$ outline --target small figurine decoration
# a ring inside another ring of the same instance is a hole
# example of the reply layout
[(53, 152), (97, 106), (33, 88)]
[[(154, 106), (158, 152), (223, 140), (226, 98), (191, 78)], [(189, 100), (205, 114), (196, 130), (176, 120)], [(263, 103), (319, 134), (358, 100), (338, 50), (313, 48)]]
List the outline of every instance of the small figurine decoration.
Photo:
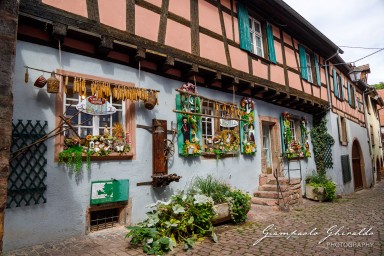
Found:
[(242, 114), (240, 124), (241, 149), (241, 153), (248, 155), (254, 155), (256, 152), (256, 144), (254, 126), (255, 128), (254, 121), (254, 103), (251, 98), (244, 97), (241, 101), (240, 104), (242, 112)]
[(177, 122), (179, 154), (183, 156), (198, 156), (202, 154), (202, 149), (201, 140), (202, 136), (201, 131), (201, 116), (193, 114), (201, 114), (201, 107), (200, 98), (197, 94), (197, 88), (195, 84), (190, 83), (186, 83), (181, 86), (180, 90), (180, 94), (176, 95), (176, 109), (184, 113), (177, 113)]
[(306, 158), (311, 157), (309, 146), (308, 137), (309, 132), (307, 129), (307, 122), (305, 118), (306, 117), (302, 117), (300, 122), (301, 140), (302, 141), (298, 141), (293, 138), (291, 130), (291, 115), (287, 112), (283, 112), (282, 117), (283, 132), (284, 131), (283, 135), (285, 150), (284, 155), (289, 159), (297, 157), (304, 157)]

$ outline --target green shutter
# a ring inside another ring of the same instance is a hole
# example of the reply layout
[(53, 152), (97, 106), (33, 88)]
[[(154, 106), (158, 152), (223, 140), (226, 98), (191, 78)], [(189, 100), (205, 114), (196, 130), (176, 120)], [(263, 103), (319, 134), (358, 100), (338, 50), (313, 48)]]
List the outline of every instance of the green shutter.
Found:
[(343, 102), (344, 100), (344, 90), (343, 81), (342, 77), (340, 77), (340, 81), (341, 93), (340, 97)]
[(274, 39), (273, 34), (272, 27), (270, 23), (267, 23), (267, 38), (268, 46), (269, 56), (269, 60), (275, 64), (276, 64), (276, 57), (274, 45)]
[(316, 75), (317, 83), (320, 87), (321, 86), (321, 82), (320, 69), (317, 55), (314, 54), (314, 60)]
[(348, 101), (349, 105), (353, 106), (352, 105), (352, 100), (351, 96), (352, 98), (351, 93), (351, 86), (349, 80), (347, 83), (348, 97)]
[(356, 107), (356, 98), (355, 94), (356, 96), (355, 88), (353, 85), (352, 88), (353, 92), (352, 90), (353, 94), (351, 101), (352, 99), (352, 106), (355, 107)]
[(240, 37), (240, 48), (244, 50), (251, 51), (252, 51), (251, 46), (250, 30), (249, 23), (249, 17), (248, 12), (246, 7), (240, 3), (237, 4), (238, 16), (239, 33)]
[(245, 122), (240, 120), (239, 124), (240, 123), (239, 129), (240, 131), (240, 152), (242, 152), (243, 154), (244, 150), (244, 133), (243, 128), (245, 124)]
[(285, 130), (283, 117), (281, 115), (280, 120), (281, 135), (281, 139), (282, 151), (284, 154), (286, 151), (285, 143), (284, 134)]
[(128, 201), (129, 195), (129, 180), (127, 179), (125, 180), (116, 180), (94, 181), (91, 182), (91, 192), (90, 203), (91, 205), (107, 203)]
[[(177, 132), (177, 138), (178, 150), (179, 154), (182, 154), (183, 152), (183, 144), (184, 146), (183, 133), (181, 132), (182, 122), (182, 114), (178, 113), (176, 115), (177, 127), (178, 134)], [(177, 94), (176, 97), (176, 110), (182, 111), (181, 104), (180, 94)]]
[(308, 73), (306, 63), (306, 59), (305, 48), (301, 45), (299, 45), (299, 51), (300, 63), (301, 73), (301, 77), (306, 80), (308, 80)]
[(333, 69), (333, 77), (334, 91), (334, 95), (337, 97), (339, 97), (339, 91), (338, 87), (337, 74), (335, 69)]

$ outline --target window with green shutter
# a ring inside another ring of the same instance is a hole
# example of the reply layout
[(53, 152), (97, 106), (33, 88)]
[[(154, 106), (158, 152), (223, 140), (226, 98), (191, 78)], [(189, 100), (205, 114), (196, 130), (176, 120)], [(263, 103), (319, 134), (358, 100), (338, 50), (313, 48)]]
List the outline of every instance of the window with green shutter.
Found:
[(339, 90), (338, 81), (337, 74), (335, 69), (333, 69), (332, 73), (333, 79), (334, 91), (334, 95), (337, 97), (339, 97)]
[(321, 82), (320, 69), (318, 58), (316, 54), (314, 54), (314, 62), (315, 66), (316, 76), (317, 85), (320, 86), (321, 86)]
[(239, 32), (240, 40), (240, 48), (247, 51), (252, 51), (251, 44), (250, 26), (249, 19), (248, 11), (246, 7), (242, 4), (241, 3), (237, 3), (238, 17)]
[(305, 48), (301, 45), (299, 45), (299, 56), (300, 60), (301, 76), (303, 79), (308, 80), (308, 76), (307, 65), (306, 55)]
[(268, 45), (269, 57), (270, 61), (276, 64), (276, 57), (274, 45), (274, 40), (272, 26), (270, 23), (267, 23), (267, 39)]

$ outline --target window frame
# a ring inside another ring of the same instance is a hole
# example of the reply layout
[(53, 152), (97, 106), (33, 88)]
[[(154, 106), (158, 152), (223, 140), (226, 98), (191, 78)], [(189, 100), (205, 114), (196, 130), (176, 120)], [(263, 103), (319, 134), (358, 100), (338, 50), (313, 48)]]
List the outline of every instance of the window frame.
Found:
[[(204, 150), (205, 148), (205, 146), (213, 145), (213, 141), (208, 145), (207, 142), (206, 142), (209, 136), (213, 140), (214, 136), (215, 136), (215, 118), (213, 117), (202, 116), (201, 118), (202, 126), (202, 131), (201, 133), (203, 141), (202, 140)], [(208, 102), (205, 105), (205, 101), (202, 101), (201, 111), (203, 114), (207, 114), (214, 115), (214, 111), (215, 111), (213, 102)], [(206, 134), (208, 129), (207, 127), (208, 121), (211, 125), (211, 134)], [(206, 124), (206, 128), (204, 131), (204, 122)], [(206, 109), (210, 111), (210, 113), (206, 113)], [(207, 104), (211, 104), (213, 105), (211, 106), (207, 106)], [(206, 120), (209, 119), (210, 119), (210, 121)]]
[(308, 77), (307, 81), (311, 83), (314, 83), (314, 76), (312, 66), (312, 62), (313, 64), (311, 56), (313, 54), (311, 54), (307, 51), (305, 51), (306, 59), (306, 65)]
[[(254, 16), (249, 16), (250, 24), (249, 32), (251, 36), (251, 42), (250, 40), (251, 48), (251, 53), (252, 53), (260, 57), (265, 58), (264, 42), (263, 31), (263, 27), (260, 21), (253, 17)], [(256, 37), (260, 39), (260, 44), (261, 46), (259, 47), (261, 51), (261, 55), (260, 56), (257, 52), (256, 43), (257, 42)], [(256, 31), (255, 27), (255, 23), (257, 23), (258, 24), (260, 28), (260, 32)]]
[[(117, 160), (136, 159), (136, 123), (135, 102), (127, 100), (125, 102), (125, 115), (123, 115), (122, 119), (125, 120), (125, 132), (129, 134), (129, 139), (131, 144), (131, 148), (130, 152), (122, 155), (116, 152), (113, 152), (107, 156), (91, 156), (91, 159), (96, 161), (101, 160), (101, 161), (108, 160)], [(55, 101), (55, 127), (58, 127), (62, 121), (61, 117), (66, 109), (65, 104), (65, 99), (66, 97), (63, 86), (65, 76), (74, 77), (79, 77), (84, 78), (88, 80), (96, 80), (113, 84), (116, 84), (128, 86), (132, 86), (132, 83), (124, 82), (96, 76), (80, 73), (73, 72), (64, 70), (57, 69), (56, 73), (61, 75), (59, 92), (56, 94)], [(59, 153), (64, 149), (64, 141), (65, 137), (64, 133), (59, 133), (61, 134), (55, 137), (54, 159), (57, 163), (59, 159), (58, 157)], [(83, 153), (83, 159), (85, 159), (85, 153)]]

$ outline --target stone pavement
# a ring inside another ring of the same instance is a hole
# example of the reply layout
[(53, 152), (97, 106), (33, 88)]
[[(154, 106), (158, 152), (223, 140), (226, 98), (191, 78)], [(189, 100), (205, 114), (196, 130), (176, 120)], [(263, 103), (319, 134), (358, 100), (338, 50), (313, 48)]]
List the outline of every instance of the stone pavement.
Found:
[[(180, 246), (173, 251), (170, 255), (263, 255), (367, 255), (384, 255), (384, 182), (380, 182), (373, 189), (363, 190), (340, 199), (333, 203), (317, 203), (305, 200), (304, 205), (289, 212), (276, 212), (265, 206), (253, 206), (249, 216), (249, 221), (242, 225), (226, 225), (215, 228), (218, 235), (219, 243), (213, 243), (208, 237), (203, 242), (198, 242), (192, 250), (184, 252)], [(5, 255), (101, 255), (144, 255), (141, 249), (129, 248), (128, 241), (123, 238), (127, 231), (122, 227), (109, 230), (100, 231), (86, 236), (71, 238), (63, 241), (40, 245), (9, 252)], [(263, 231), (271, 224), (275, 225), (268, 230), (270, 235), (282, 235), (279, 237), (269, 237), (265, 238), (255, 245), (256, 241), (263, 237)], [(318, 243), (328, 236), (328, 232), (334, 234), (321, 243)]]

